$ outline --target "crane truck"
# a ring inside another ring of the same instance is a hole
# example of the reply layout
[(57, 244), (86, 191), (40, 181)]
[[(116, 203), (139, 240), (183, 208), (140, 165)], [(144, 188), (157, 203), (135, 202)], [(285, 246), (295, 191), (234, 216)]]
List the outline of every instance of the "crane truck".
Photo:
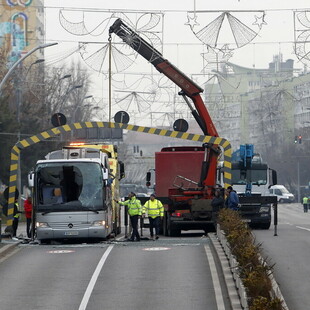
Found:
[[(181, 230), (198, 229), (208, 230), (215, 226), (218, 210), (213, 209), (211, 205), (215, 190), (218, 186), (218, 162), (222, 151), (217, 144), (205, 143), (201, 146), (188, 146), (166, 147), (155, 153), (155, 194), (164, 204), (164, 210), (163, 231), (165, 235), (174, 236), (180, 235)], [(157, 50), (121, 20), (117, 19), (110, 28), (110, 35), (114, 33), (154, 66), (160, 72), (177, 85), (181, 89), (179, 93), (184, 99), (204, 135), (218, 137), (218, 134), (207, 109), (200, 95), (204, 90), (172, 64)], [(270, 226), (270, 206), (273, 201), (272, 197), (262, 196), (258, 200), (253, 196), (240, 198), (243, 202), (239, 212), (247, 221), (254, 221), (255, 216), (265, 229)], [(147, 184), (150, 185), (151, 172), (147, 172)], [(244, 163), (248, 164), (249, 158), (246, 158)], [(223, 177), (223, 167), (221, 171)]]
[[(231, 165), (232, 181), (231, 181), (233, 188), (237, 193), (239, 197), (239, 212), (244, 221), (248, 222), (250, 227), (255, 228), (269, 229), (271, 222), (271, 213), (272, 205), (277, 201), (270, 194), (269, 190), (271, 186), (277, 184), (277, 175), (276, 171), (268, 167), (267, 163), (263, 161), (260, 154), (254, 152), (254, 144), (246, 144), (244, 145), (240, 145), (239, 149), (233, 152)], [(223, 179), (223, 163), (219, 161), (218, 170), (218, 182), (222, 185), (224, 184)]]
[(112, 197), (117, 197), (118, 180), (123, 177), (123, 165), (117, 161), (117, 153), (113, 146), (101, 145), (83, 145), (74, 143), (61, 149), (48, 153), (43, 160), (38, 160), (34, 169), (28, 176), (30, 189), (32, 187), (33, 215), (33, 230), (36, 234), (36, 238), (42, 242), (49, 242), (55, 239), (107, 239), (112, 233), (116, 234), (120, 232), (120, 219), (119, 212), (112, 203)]
[[(222, 153), (218, 145), (206, 143), (199, 147), (193, 146), (167, 147), (155, 153), (155, 169), (156, 195), (164, 204), (165, 211), (164, 215), (163, 228), (165, 234), (172, 236), (179, 235), (182, 229), (204, 229), (214, 222), (215, 212), (210, 204), (214, 196), (214, 190), (216, 186), (216, 179), (218, 156)], [(114, 33), (139, 54), (152, 64), (156, 69), (177, 85), (181, 89), (179, 93), (184, 99), (190, 109), (193, 116), (200, 127), (204, 135), (218, 137), (217, 131), (201, 97), (203, 89), (167, 60), (163, 55), (120, 19), (117, 19), (109, 30), (110, 36)]]

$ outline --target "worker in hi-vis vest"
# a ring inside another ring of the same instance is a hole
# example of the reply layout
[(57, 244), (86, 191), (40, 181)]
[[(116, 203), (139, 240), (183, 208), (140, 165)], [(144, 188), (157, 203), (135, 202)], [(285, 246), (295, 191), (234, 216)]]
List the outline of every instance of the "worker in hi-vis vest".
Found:
[[(164, 211), (163, 204), (158, 200), (154, 194), (151, 194), (149, 199), (144, 205), (142, 209), (142, 216), (145, 217), (146, 212), (149, 218), (150, 228), (150, 236), (152, 240), (159, 239), (160, 219), (162, 219), (164, 215)], [(154, 238), (154, 227), (155, 229), (155, 239)]]
[(307, 211), (308, 213), (308, 208), (309, 198), (305, 195), (303, 199), (303, 204), (305, 214)]
[(135, 193), (132, 192), (127, 195), (129, 199), (123, 202), (122, 201), (114, 200), (120, 205), (129, 207), (128, 208), (128, 213), (130, 218), (132, 229), (132, 233), (131, 238), (128, 239), (128, 241), (132, 241), (137, 240), (135, 241), (140, 241), (140, 236), (138, 230), (138, 221), (141, 216), (142, 212), (142, 208), (140, 200), (137, 199)]

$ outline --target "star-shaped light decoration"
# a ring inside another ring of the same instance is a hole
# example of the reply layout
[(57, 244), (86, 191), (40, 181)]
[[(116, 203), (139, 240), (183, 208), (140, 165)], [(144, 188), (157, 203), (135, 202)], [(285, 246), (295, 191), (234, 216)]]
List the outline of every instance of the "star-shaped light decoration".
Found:
[(223, 60), (228, 61), (233, 55), (233, 49), (229, 48), (229, 44), (224, 44), (219, 50), (222, 54), (222, 56)]
[(267, 24), (264, 20), (265, 14), (264, 14), (261, 16), (260, 17), (255, 15), (255, 22), (251, 25), (256, 25), (259, 27), (260, 31), (263, 25), (267, 25)]
[(185, 24), (185, 25), (189, 25), (190, 26), (192, 31), (194, 32), (194, 28), (195, 26), (199, 26), (200, 25), (197, 21), (197, 17), (196, 13), (192, 18), (189, 14), (187, 14), (187, 18), (188, 20)]
[(85, 53), (87, 54), (86, 48), (86, 44), (81, 42), (80, 41), (78, 47), (79, 45), (79, 51), (82, 57)]

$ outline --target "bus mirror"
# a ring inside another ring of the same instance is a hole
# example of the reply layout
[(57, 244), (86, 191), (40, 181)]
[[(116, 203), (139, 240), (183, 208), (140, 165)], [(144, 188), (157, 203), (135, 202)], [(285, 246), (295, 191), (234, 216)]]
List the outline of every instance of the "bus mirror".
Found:
[(102, 169), (103, 177), (104, 180), (108, 180), (109, 176), (109, 172), (107, 168), (104, 168)]
[(34, 187), (34, 172), (30, 172), (28, 175), (28, 186), (31, 187), (29, 188)]
[(125, 176), (125, 170), (124, 163), (120, 161), (119, 162), (120, 175), (120, 179), (123, 179)]
[(151, 177), (151, 172), (147, 172), (146, 177), (147, 184), (148, 183), (150, 183)]

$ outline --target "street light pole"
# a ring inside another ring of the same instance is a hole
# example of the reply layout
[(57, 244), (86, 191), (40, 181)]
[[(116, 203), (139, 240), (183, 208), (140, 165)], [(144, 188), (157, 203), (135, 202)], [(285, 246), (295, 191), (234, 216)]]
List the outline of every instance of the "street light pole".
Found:
[(26, 78), (31, 69), (33, 65), (41, 63), (45, 61), (45, 59), (41, 58), (39, 60), (38, 58), (35, 62), (31, 63), (31, 64), (28, 68), (25, 75), (24, 80), (26, 80)]
[[(17, 141), (20, 141), (21, 130), (20, 121), (20, 114), (22, 104), (23, 86), (21, 80), (21, 73), (18, 79), (18, 84), (16, 88), (17, 100), (17, 116), (18, 128)], [(22, 192), (21, 183), (21, 152), (18, 158), (17, 180), (17, 187), (19, 191), (20, 194), (18, 198), (18, 203), (20, 207), (21, 205), (21, 196)], [(26, 78), (30, 70), (33, 65), (41, 63), (45, 61), (44, 59), (38, 59), (30, 65), (24, 77), (24, 81), (26, 81)]]
[[(19, 59), (15, 62), (5, 75), (2, 80), (0, 84), (0, 95), (2, 95), (2, 90), (5, 83), (8, 79), (16, 67), (20, 64), (28, 57), (32, 54), (39, 49), (40, 49), (52, 46), (59, 44), (55, 42), (56, 43), (52, 43), (42, 44), (32, 49)], [(20, 158), (19, 156), (18, 169), (18, 189), (20, 194), (19, 195), (19, 199), (18, 201), (20, 206), (21, 198), (21, 177), (20, 162)], [(18, 141), (20, 141), (20, 130), (19, 128), (18, 137)], [(19, 107), (18, 109), (17, 114), (18, 120), (19, 118)], [(18, 96), (21, 96), (20, 92), (19, 90)]]
[[(75, 123), (76, 121), (76, 115), (78, 110), (81, 109), (83, 101), (86, 99), (90, 98), (94, 98), (93, 97), (92, 95), (87, 95), (89, 96), (86, 96), (82, 99), (81, 104), (78, 104), (73, 113), (73, 115), (71, 119), (72, 123)], [(73, 141), (75, 136), (75, 132), (73, 129), (71, 132), (71, 140)], [(91, 103), (89, 103), (83, 106), (84, 108), (86, 107), (88, 108), (92, 106)]]
[(301, 199), (300, 194), (300, 165), (299, 160), (298, 158), (297, 165), (297, 177), (298, 181), (297, 188), (297, 194), (298, 204), (301, 200), (299, 199)]
[[(78, 104), (73, 113), (73, 117), (72, 118), (74, 124), (76, 121), (76, 114), (79, 108), (80, 110), (81, 106), (82, 105)], [(91, 95), (87, 95), (89, 96), (85, 96), (82, 100), (81, 102), (82, 104), (84, 100), (87, 99), (94, 97)], [(85, 106), (92, 106), (89, 104), (87, 105)]]
[(0, 84), (0, 94), (2, 94), (2, 90), (3, 86), (11, 74), (18, 65), (25, 59), (39, 49), (41, 49), (52, 46), (59, 44), (56, 42), (54, 43), (52, 43), (42, 44), (32, 49), (18, 60), (13, 64), (13, 65), (8, 71), (2, 80)]
[(82, 85), (76, 85), (74, 86), (70, 88), (72, 89), (68, 89), (70, 90), (66, 92), (68, 93), (66, 93), (62, 102), (59, 109), (61, 113), (61, 110), (63, 106), (63, 105), (71, 92), (75, 89), (81, 88), (84, 86)]

